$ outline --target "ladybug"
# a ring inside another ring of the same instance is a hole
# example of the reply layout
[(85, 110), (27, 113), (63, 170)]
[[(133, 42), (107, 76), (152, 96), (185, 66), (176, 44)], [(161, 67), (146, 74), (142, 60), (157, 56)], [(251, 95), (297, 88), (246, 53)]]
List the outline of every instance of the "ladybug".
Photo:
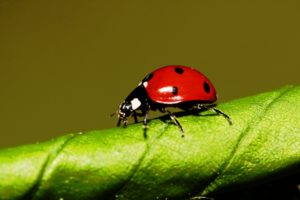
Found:
[(125, 128), (128, 122), (127, 118), (132, 115), (136, 124), (137, 120), (137, 116), (143, 116), (143, 123), (144, 131), (146, 131), (147, 127), (148, 114), (150, 110), (158, 110), (163, 113), (168, 113), (171, 119), (180, 129), (182, 137), (184, 137), (184, 130), (174, 114), (168, 110), (168, 107), (176, 107), (186, 111), (198, 111), (211, 110), (218, 114), (223, 116), (231, 125), (232, 122), (229, 116), (216, 108), (216, 104), (214, 102), (217, 100), (216, 91), (214, 87), (207, 77), (195, 69), (186, 66), (176, 65), (170, 65), (159, 68), (147, 75), (131, 93), (127, 97), (120, 105), (118, 111), (113, 114), (118, 114), (118, 119), (117, 126), (120, 126), (122, 121)]

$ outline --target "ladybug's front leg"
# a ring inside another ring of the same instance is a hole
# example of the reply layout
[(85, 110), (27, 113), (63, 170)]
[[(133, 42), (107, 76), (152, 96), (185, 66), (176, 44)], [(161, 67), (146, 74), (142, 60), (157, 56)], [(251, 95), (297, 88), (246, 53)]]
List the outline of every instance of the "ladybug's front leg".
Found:
[(134, 122), (137, 123), (138, 122), (137, 115), (138, 114), (134, 111), (133, 110), (133, 114)]
[(128, 121), (126, 117), (125, 117), (121, 120), (123, 120), (123, 126), (124, 128), (127, 127)]
[(120, 117), (119, 115), (117, 123), (117, 127), (118, 127), (122, 124), (120, 123), (123, 122), (123, 127), (127, 127), (127, 124), (128, 122), (126, 117)]
[(119, 127), (121, 124), (121, 119), (122, 118), (118, 117), (117, 125), (115, 126)]

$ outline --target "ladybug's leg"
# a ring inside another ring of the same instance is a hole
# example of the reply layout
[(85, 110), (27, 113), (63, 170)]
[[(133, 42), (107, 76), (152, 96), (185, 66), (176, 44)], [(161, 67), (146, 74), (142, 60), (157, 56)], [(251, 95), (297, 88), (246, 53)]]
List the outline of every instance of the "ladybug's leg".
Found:
[(162, 109), (160, 110), (164, 112), (168, 112), (168, 113), (171, 119), (179, 128), (181, 132), (181, 137), (182, 137), (186, 136), (184, 135), (184, 131), (181, 125), (174, 114), (165, 108), (164, 108)]
[(127, 124), (128, 122), (126, 117), (124, 117), (123, 120), (123, 127), (127, 127)]
[(119, 117), (117, 122), (117, 126), (118, 128), (121, 124), (122, 121), (123, 123), (123, 127), (126, 127), (127, 126), (127, 122), (128, 122), (126, 117), (121, 118), (123, 117)]
[(147, 138), (147, 133), (148, 123), (147, 125), (148, 121), (148, 114), (150, 109), (148, 107), (148, 109), (143, 111), (144, 116), (143, 121), (143, 126), (144, 134), (144, 138)]
[(146, 129), (148, 128), (147, 122), (148, 118), (148, 112), (150, 111), (146, 110), (148, 111), (145, 111), (144, 115), (143, 124), (143, 128)]
[(223, 112), (219, 110), (214, 107), (210, 107), (212, 108), (208, 108), (218, 114), (223, 116), (228, 122), (231, 126), (233, 123), (231, 119), (228, 115)]
[(133, 110), (133, 114), (134, 122), (137, 123), (138, 122), (137, 115), (138, 114), (134, 111)]
[(218, 115), (222, 115), (228, 122), (231, 126), (233, 123), (230, 117), (226, 114), (220, 110), (219, 111), (216, 107), (215, 109), (216, 104), (204, 105), (206, 104), (198, 104), (197, 107), (199, 110), (210, 110), (218, 114)]
[(119, 118), (118, 117), (117, 126), (118, 127), (119, 127), (121, 123), (121, 119)]

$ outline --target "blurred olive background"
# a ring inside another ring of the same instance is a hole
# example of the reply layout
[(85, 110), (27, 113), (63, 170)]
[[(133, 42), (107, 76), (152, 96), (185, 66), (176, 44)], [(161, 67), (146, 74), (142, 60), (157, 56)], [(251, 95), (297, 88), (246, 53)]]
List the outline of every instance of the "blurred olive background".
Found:
[(41, 141), (71, 132), (114, 127), (117, 119), (108, 116), (117, 109), (119, 104), (147, 73), (160, 66), (171, 64), (180, 64), (195, 67), (208, 76), (217, 89), (220, 102), (270, 90), (289, 84), (299, 84), (300, 62), (299, 58), (300, 48), (300, 1), (295, 0), (235, 1), (215, 1), (199, 0), (177, 1), (115, 1), (77, 0), (67, 1), (55, 0), (47, 1), (29, 0), (25, 1), (9, 0), (0, 0), (0, 9), (0, 147), (5, 147)]

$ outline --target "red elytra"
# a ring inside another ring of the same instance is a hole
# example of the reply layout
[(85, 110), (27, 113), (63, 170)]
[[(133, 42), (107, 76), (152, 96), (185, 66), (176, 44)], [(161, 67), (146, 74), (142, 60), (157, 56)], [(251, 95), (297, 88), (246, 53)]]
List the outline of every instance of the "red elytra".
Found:
[(152, 101), (163, 104), (178, 104), (178, 103), (194, 101), (194, 102), (211, 103), (215, 102), (217, 99), (216, 95), (216, 91), (214, 87), (207, 77), (200, 72), (195, 69), (184, 66), (180, 66), (173, 65), (169, 66), (162, 67), (152, 72), (151, 78), (142, 82), (148, 94)]
[(176, 65), (171, 65), (159, 68), (146, 76), (140, 83), (127, 97), (120, 105), (118, 110), (116, 113), (118, 116), (118, 121), (117, 126), (120, 126), (121, 122), (123, 122), (125, 128), (127, 124), (127, 118), (132, 115), (137, 123), (137, 116), (143, 116), (144, 134), (146, 136), (148, 114), (150, 110), (158, 110), (162, 112), (167, 112), (172, 120), (179, 128), (182, 134), (182, 138), (184, 135), (184, 130), (174, 114), (167, 109), (167, 107), (177, 107), (183, 110), (190, 111), (198, 111), (211, 110), (220, 115), (226, 118), (229, 123), (232, 124), (230, 117), (216, 108), (216, 104), (212, 104), (217, 100), (216, 91), (214, 87), (207, 77), (195, 69), (186, 66)]

